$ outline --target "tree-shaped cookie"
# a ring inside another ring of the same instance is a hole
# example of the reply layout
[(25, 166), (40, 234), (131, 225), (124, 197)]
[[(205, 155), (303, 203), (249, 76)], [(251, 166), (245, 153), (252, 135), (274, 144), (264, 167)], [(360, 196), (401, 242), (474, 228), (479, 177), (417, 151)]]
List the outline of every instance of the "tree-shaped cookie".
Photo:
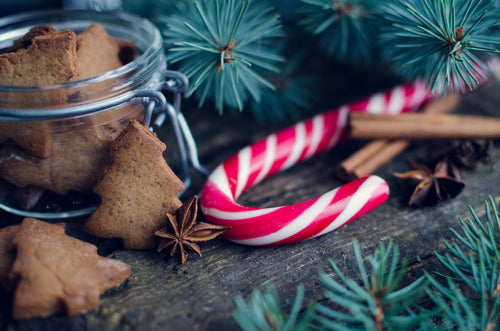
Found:
[(166, 147), (151, 131), (136, 121), (131, 121), (113, 143), (110, 150), (112, 161), (106, 173), (102, 176), (94, 189), (95, 193), (100, 196), (101, 202), (98, 207), (83, 226), (84, 231), (93, 235), (106, 238), (122, 238), (125, 249), (150, 249), (156, 247), (154, 232), (164, 225), (167, 213), (175, 214), (182, 204), (177, 195), (183, 190), (184, 186), (182, 182), (169, 167), (162, 155)]
[(9, 276), (10, 271), (15, 258), (15, 247), (11, 244), (12, 239), (19, 229), (19, 225), (12, 225), (0, 229), (0, 290), (6, 293), (10, 293), (12, 287), (10, 283)]
[[(19, 231), (21, 225), (17, 224), (0, 228), (0, 294), (2, 290), (6, 294), (10, 296), (14, 290), (12, 282), (10, 278), (10, 273), (11, 269), (16, 257), (16, 247), (12, 243), (12, 239)], [(57, 223), (53, 225), (66, 229), (65, 228), (66, 223)]]
[(51, 224), (30, 218), (25, 218), (20, 225), (18, 231), (12, 238), (11, 244), (16, 248), (16, 257), (10, 272), (10, 278), (15, 287), (12, 314), (16, 319), (48, 316), (58, 312), (62, 312), (68, 315), (76, 315), (85, 313), (97, 307), (101, 293), (122, 283), (130, 276), (130, 269), (128, 265), (119, 261), (99, 256), (97, 252), (97, 247), (85, 242), (66, 235), (64, 227)]

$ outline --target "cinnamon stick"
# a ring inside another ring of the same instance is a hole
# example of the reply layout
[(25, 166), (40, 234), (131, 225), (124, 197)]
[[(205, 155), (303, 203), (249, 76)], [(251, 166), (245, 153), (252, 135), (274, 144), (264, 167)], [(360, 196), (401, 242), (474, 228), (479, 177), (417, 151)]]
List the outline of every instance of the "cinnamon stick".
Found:
[[(395, 140), (377, 139), (369, 143), (357, 151), (337, 166), (337, 176), (342, 180), (346, 182), (369, 175), (401, 153), (409, 146), (410, 141), (401, 139)], [(460, 101), (460, 96), (456, 94), (448, 94), (442, 98), (436, 98), (430, 101), (422, 110), (423, 113), (446, 113), (451, 111), (457, 107)]]
[(341, 179), (345, 181), (350, 181), (359, 177), (355, 169), (360, 166), (367, 162), (369, 162), (371, 157), (375, 155), (384, 149), (388, 143), (388, 141), (383, 139), (377, 139), (379, 140), (374, 140), (358, 150), (358, 151), (342, 162), (337, 166), (337, 176)]
[(350, 113), (350, 134), (351, 138), (371, 139), (375, 138), (388, 139), (408, 139), (465, 138), (469, 139), (482, 138), (489, 138), (491, 139), (500, 137), (500, 120), (495, 118), (481, 116), (463, 115), (437, 114), (405, 114), (393, 115), (379, 114), (357, 113)]
[(431, 114), (438, 113), (448, 113), (452, 111), (458, 107), (461, 98), (459, 94), (449, 93), (442, 97), (433, 99), (426, 104), (421, 111), (421, 113)]
[[(337, 176), (342, 180), (346, 182), (359, 178), (367, 176), (371, 174), (397, 156), (409, 146), (410, 142), (407, 140), (395, 140), (391, 141), (379, 139), (371, 142), (359, 150), (349, 158), (344, 161), (337, 166)], [(373, 154), (372, 151), (375, 147), (379, 147)]]

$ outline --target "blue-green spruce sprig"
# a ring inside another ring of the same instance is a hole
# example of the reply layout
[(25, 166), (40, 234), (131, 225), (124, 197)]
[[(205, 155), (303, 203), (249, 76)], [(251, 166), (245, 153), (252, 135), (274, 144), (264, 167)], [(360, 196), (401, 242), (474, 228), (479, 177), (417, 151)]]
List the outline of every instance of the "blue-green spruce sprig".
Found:
[[(155, 23), (160, 27), (165, 27), (173, 13), (181, 13), (186, 11), (188, 7), (190, 1), (182, 0), (148, 0), (153, 2), (150, 9), (150, 13), (147, 17)], [(133, 3), (137, 2), (141, 2), (144, 0), (125, 0)]]
[(369, 270), (365, 267), (358, 243), (355, 239), (353, 243), (355, 256), (357, 261), (362, 282), (360, 285), (354, 280), (345, 276), (332, 260), (331, 265), (338, 280), (323, 272), (320, 273), (320, 278), (327, 289), (324, 296), (330, 301), (331, 307), (320, 303), (316, 309), (317, 314), (315, 319), (322, 328), (330, 330), (380, 330), (403, 329), (413, 327), (421, 318), (410, 309), (416, 307), (417, 300), (422, 297), (426, 284), (425, 278), (421, 277), (406, 286), (402, 286), (402, 280), (407, 271), (406, 261), (400, 261), (399, 248), (391, 242), (386, 246), (382, 241), (373, 255), (368, 258)]
[(279, 11), (281, 15), (281, 19), (284, 24), (296, 25), (296, 22), (298, 18), (298, 8), (300, 7), (302, 0), (269, 0), (270, 3)]
[(255, 70), (276, 72), (279, 68), (275, 65), (284, 60), (273, 47), (272, 41), (283, 36), (278, 15), (269, 7), (257, 2), (230, 0), (200, 0), (186, 2), (187, 9), (168, 18), (164, 32), (169, 47), (167, 57), (168, 63), (177, 65), (176, 69), (184, 73), (190, 80), (190, 87), (186, 94), (189, 98), (194, 92), (201, 107), (207, 99), (214, 101), (216, 109), (222, 112), (225, 106), (242, 110), (249, 97), (259, 101), (263, 89), (274, 89), (273, 85)]
[(403, 73), (408, 79), (416, 79), (421, 78), (427, 81), (429, 86), (434, 92), (443, 93), (450, 89), (456, 92), (464, 92), (477, 88), (480, 82), (488, 78), (489, 70), (487, 63), (487, 56), (499, 52), (500, 37), (498, 33), (498, 28), (500, 21), (499, 9), (495, 1), (489, 0), (394, 0), (383, 6), (381, 15), (387, 20), (387, 27), (381, 35), (380, 42), (387, 60), (393, 63), (395, 71)]
[[(439, 278), (427, 276), (434, 289), (428, 294), (436, 305), (436, 316), (442, 319), (442, 325), (445, 329), (470, 330), (498, 330), (500, 326), (500, 217), (493, 200), (490, 196), (490, 204), (485, 203), (486, 221), (483, 223), (471, 207), (470, 211), (473, 218), (459, 219), (463, 235), (453, 230), (456, 240), (452, 243), (445, 241), (447, 251), (446, 255), (435, 254), (450, 273), (446, 278), (446, 283), (438, 282)], [(467, 297), (462, 293), (469, 293)]]
[(377, 53), (375, 39), (377, 35), (378, 20), (376, 8), (386, 2), (381, 0), (302, 0), (304, 5), (299, 12), (300, 23), (306, 30), (318, 37), (318, 44), (328, 55), (333, 56), (342, 61), (353, 63), (373, 63)]
[(305, 313), (301, 313), (304, 296), (304, 287), (301, 283), (297, 289), (297, 293), (293, 304), (289, 314), (283, 312), (280, 305), (279, 296), (275, 287), (271, 285), (263, 292), (256, 289), (252, 291), (251, 296), (247, 303), (241, 296), (235, 297), (236, 308), (233, 314), (234, 318), (244, 331), (295, 331), (308, 330), (312, 317), (313, 306), (310, 306)]
[(276, 123), (290, 121), (299, 121), (306, 115), (310, 115), (314, 102), (318, 100), (318, 95), (317, 91), (318, 81), (315, 76), (310, 73), (300, 71), (300, 68), (307, 59), (307, 55), (303, 52), (298, 52), (289, 56), (286, 62), (281, 64), (279, 72), (264, 76), (275, 86), (275, 90), (264, 90), (261, 96), (260, 102), (252, 101), (249, 107), (257, 121), (262, 123), (267, 122)]

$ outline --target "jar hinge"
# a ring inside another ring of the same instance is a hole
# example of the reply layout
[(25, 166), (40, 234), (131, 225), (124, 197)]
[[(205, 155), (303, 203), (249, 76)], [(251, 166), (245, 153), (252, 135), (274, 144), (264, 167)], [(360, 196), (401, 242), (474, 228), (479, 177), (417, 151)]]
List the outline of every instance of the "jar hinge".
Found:
[[(181, 111), (181, 104), (182, 94), (188, 89), (189, 83), (187, 78), (181, 73), (175, 71), (165, 70), (162, 73), (165, 78), (162, 88), (163, 89), (173, 93), (173, 104), (169, 103), (162, 93), (163, 98), (157, 98), (148, 104), (145, 122), (145, 126), (150, 126), (150, 121), (152, 114), (158, 105), (161, 110), (153, 123), (157, 126), (162, 126), (167, 117), (170, 117), (173, 126), (181, 161), (183, 176), (183, 180), (185, 188), (178, 196), (182, 196), (192, 184), (192, 179), (189, 170), (189, 164), (199, 173), (205, 177), (208, 177), (208, 171), (200, 164), (196, 143), (188, 124), (184, 116)], [(154, 102), (159, 102), (164, 104), (156, 105)]]

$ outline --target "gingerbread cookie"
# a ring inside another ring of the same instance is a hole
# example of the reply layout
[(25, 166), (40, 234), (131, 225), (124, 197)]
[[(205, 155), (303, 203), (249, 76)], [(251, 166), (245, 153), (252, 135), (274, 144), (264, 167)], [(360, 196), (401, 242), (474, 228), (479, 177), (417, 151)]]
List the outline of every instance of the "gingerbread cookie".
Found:
[(15, 258), (15, 247), (11, 244), (12, 239), (19, 229), (19, 225), (14, 225), (6, 227), (0, 229), (0, 289), (4, 292), (9, 294), (12, 289), (12, 285), (9, 279), (9, 274), (13, 263)]
[[(31, 44), (26, 49), (22, 48), (14, 52), (0, 54), (0, 84), (7, 86), (37, 86), (65, 82), (76, 76), (77, 71), (76, 42), (76, 37), (75, 33), (69, 30), (33, 37)], [(7, 108), (20, 108), (11, 106)], [(29, 107), (34, 107), (30, 103)], [(18, 101), (22, 103), (23, 99)]]
[[(0, 229), (0, 290), (2, 290), (6, 293), (10, 295), (13, 290), (13, 286), (12, 282), (9, 277), (12, 266), (16, 256), (16, 248), (12, 243), (12, 239), (17, 232), (19, 231), (20, 225), (12, 225)], [(65, 227), (65, 223), (57, 223), (56, 226), (59, 226), (64, 229)]]
[(119, 57), (120, 51), (120, 46), (116, 40), (109, 35), (100, 23), (94, 23), (77, 36), (77, 48), (78, 70), (78, 74), (73, 80), (83, 79), (116, 69), (123, 65)]
[(52, 191), (62, 195), (67, 194), (71, 189), (83, 193), (91, 193), (92, 189), (101, 173), (107, 166), (109, 162), (109, 154), (108, 149), (112, 141), (112, 137), (97, 134), (96, 131), (101, 129), (88, 128), (72, 131), (57, 135), (57, 142), (54, 146), (52, 156), (47, 159), (36, 158), (14, 145), (5, 143), (0, 150), (0, 155), (4, 161), (0, 163), (0, 177), (20, 188), (32, 185)]
[(31, 122), (14, 122), (10, 123), (6, 122), (0, 122), (0, 143), (9, 140), (13, 141), (31, 155), (44, 159), (50, 157), (52, 153), (53, 143), (53, 137), (49, 123)]
[(21, 224), (12, 239), (12, 245), (16, 247), (17, 254), (16, 259), (12, 265), (10, 276), (11, 281), (17, 285), (13, 297), (13, 305), (12, 314), (15, 319), (20, 319), (38, 317), (46, 317), (58, 312), (64, 313), (71, 316), (85, 313), (98, 306), (100, 294), (123, 283), (130, 275), (130, 269), (128, 265), (122, 262), (99, 256), (95, 246), (77, 239), (67, 236), (62, 227), (26, 217)]
[[(65, 195), (70, 189), (88, 194), (110, 161), (108, 147), (130, 118), (140, 119), (144, 112), (144, 104), (131, 104), (114, 109), (109, 112), (101, 112), (94, 115), (65, 121), (64, 125), (58, 124), (57, 132), (53, 132), (52, 122), (0, 123), (0, 143), (11, 140), (21, 148), (15, 147), (9, 142), (4, 143), (1, 149), (0, 177), (20, 188), (35, 186)], [(40, 54), (35, 53), (37, 49), (42, 50), (44, 43), (52, 42), (55, 49), (59, 49), (64, 40), (60, 37), (71, 33), (71, 46), (62, 47), (62, 52), (70, 53), (76, 66), (71, 75), (65, 75), (65, 70), (57, 70), (62, 74), (51, 81), (35, 81), (28, 79), (18, 82), (24, 86), (35, 84), (56, 83), (86, 78), (118, 68), (125, 62), (131, 61), (135, 55), (135, 47), (134, 43), (113, 39), (99, 23), (94, 23), (79, 35), (75, 36), (71, 31), (60, 32), (50, 26), (40, 26), (32, 28), (25, 36), (15, 41), (9, 52), (0, 55), (14, 62), (19, 62), (19, 68), (10, 64), (2, 69), (0, 64), (0, 85), (8, 85), (13, 82), (1, 82), (2, 72), (15, 68), (24, 73), (23, 69), (35, 76), (47, 76), (46, 72), (32, 71), (43, 64), (59, 58), (48, 51), (47, 56), (55, 58), (46, 59)], [(57, 102), (51, 101), (57, 107), (69, 103), (76, 103), (109, 94), (110, 83), (106, 81), (99, 85), (82, 86), (76, 91), (66, 92)], [(40, 91), (42, 97), (38, 98), (36, 89), (33, 97), (25, 98), (25, 107), (34, 108), (43, 100), (48, 101), (43, 96), (48, 91)], [(16, 108), (19, 104), (9, 103), (5, 108)], [(1, 98), (0, 106), (7, 101)], [(72, 52), (66, 52), (68, 47), (72, 48)], [(30, 59), (36, 63), (29, 63)], [(52, 71), (47, 74), (51, 77)]]
[[(51, 29), (33, 29), (27, 35), (19, 40), (17, 47), (29, 44), (26, 48), (20, 48), (16, 51), (0, 54), (0, 85), (25, 87), (30, 86), (35, 86), (65, 82), (76, 76), (77, 71), (76, 52), (76, 35), (71, 31), (55, 32)], [(48, 123), (38, 122), (36, 123), (0, 123), (0, 142), (9, 138), (34, 155), (41, 158), (46, 158), (51, 155), (52, 141), (51, 131)], [(0, 99), (0, 107), (8, 109), (35, 109), (55, 105), (59, 105), (65, 102), (67, 95), (59, 91), (40, 91), (34, 90), (22, 96), (15, 92), (9, 93)]]
[[(131, 45), (113, 38), (109, 35), (100, 23), (94, 23), (77, 36), (78, 75), (71, 80), (80, 80), (108, 72), (120, 67), (129, 60), (128, 56), (135, 56), (135, 48), (133, 51)], [(113, 90), (115, 84), (119, 84), (118, 80), (123, 79), (119, 77), (113, 82), (108, 79), (101, 82), (94, 82), (91, 84), (81, 86), (78, 90), (76, 102), (106, 97), (117, 92)], [(103, 116), (99, 113), (92, 116)], [(75, 102), (73, 98), (69, 102)]]
[(14, 41), (12, 46), (5, 49), (2, 53), (14, 52), (20, 49), (25, 49), (32, 44), (34, 38), (41, 36), (47, 35), (54, 34), (59, 31), (52, 26), (48, 25), (39, 25), (41, 26), (36, 26), (30, 29), (28, 33), (27, 33), (22, 37)]
[(113, 238), (122, 238), (125, 249), (150, 249), (155, 247), (154, 232), (163, 225), (167, 213), (174, 214), (183, 203), (176, 197), (184, 188), (182, 181), (175, 175), (166, 162), (162, 155), (166, 147), (151, 131), (136, 121), (132, 121), (114, 142), (111, 148), (112, 163), (106, 172), (101, 178), (93, 191), (101, 197), (101, 203), (84, 225), (84, 231), (98, 237)]
[[(110, 163), (109, 149), (112, 143), (127, 124), (126, 120), (122, 123), (104, 116), (93, 116), (78, 120), (81, 122), (75, 128), (64, 133), (60, 133), (54, 136), (53, 155), (47, 159), (36, 158), (12, 143), (6, 142), (0, 148), (0, 173), (1, 178), (19, 188), (30, 186), (36, 186), (63, 195), (72, 190), (82, 193), (91, 193), (100, 176)], [(119, 116), (124, 119), (138, 118), (143, 111), (142, 106), (128, 105), (113, 110), (113, 116)]]

